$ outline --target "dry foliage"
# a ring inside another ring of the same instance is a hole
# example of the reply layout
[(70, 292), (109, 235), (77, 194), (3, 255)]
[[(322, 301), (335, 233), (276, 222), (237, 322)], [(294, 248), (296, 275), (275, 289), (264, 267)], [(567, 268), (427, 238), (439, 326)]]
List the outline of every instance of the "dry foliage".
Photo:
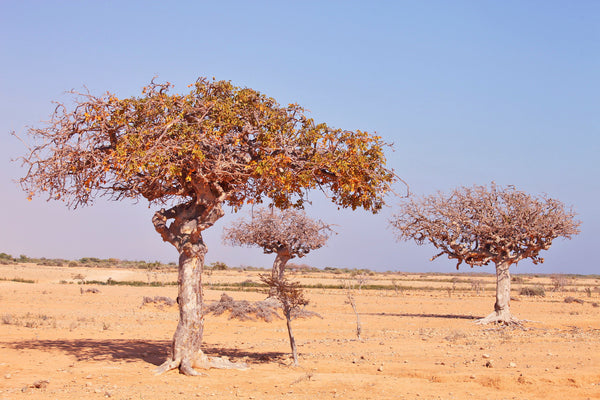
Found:
[(565, 303), (572, 303), (574, 302), (580, 304), (584, 304), (585, 302), (586, 301), (570, 296), (566, 296), (564, 300)]
[(210, 313), (217, 316), (221, 315), (228, 311), (230, 319), (237, 319), (242, 321), (259, 319), (269, 323), (275, 318), (281, 319), (277, 312), (280, 306), (276, 301), (268, 300), (254, 302), (250, 302), (246, 300), (235, 300), (230, 296), (224, 293), (221, 296), (220, 300), (209, 305), (205, 309), (206, 313)]
[(110, 93), (100, 96), (74, 92), (73, 106), (58, 103), (50, 121), (43, 128), (30, 128), (28, 132), (34, 141), (30, 154), (22, 159), (28, 171), (20, 183), (31, 196), (40, 191), (47, 192), (49, 199), (61, 199), (74, 207), (91, 203), (97, 194), (115, 199), (144, 197), (152, 203), (164, 204), (170, 200), (203, 198), (207, 191), (237, 208), (245, 202), (259, 203), (266, 197), (272, 199), (277, 206), (285, 208), (303, 203), (307, 189), (329, 189), (332, 201), (344, 207), (361, 207), (376, 211), (383, 205), (382, 195), (389, 191), (395, 177), (392, 171), (385, 168), (384, 148), (388, 146), (381, 138), (362, 131), (348, 131), (331, 128), (306, 116), (303, 108), (296, 104), (281, 106), (274, 100), (252, 89), (235, 87), (229, 82), (199, 78), (187, 95), (170, 94), (171, 84), (152, 83), (143, 89), (142, 96), (121, 99)]
[(145, 296), (143, 297), (142, 306), (143, 306), (147, 304), (154, 304), (159, 306), (159, 307), (164, 305), (167, 306), (172, 306), (176, 304), (176, 301), (169, 297), (163, 296), (155, 296), (153, 297)]
[(571, 280), (567, 277), (563, 275), (559, 274), (552, 274), (550, 277), (552, 285), (552, 291), (563, 291), (565, 290), (567, 286), (571, 284)]
[(571, 210), (567, 210), (560, 201), (543, 196), (537, 198), (511, 187), (501, 188), (492, 183), (489, 189), (484, 186), (464, 187), (454, 190), (449, 196), (441, 193), (405, 202), (390, 222), (400, 240), (413, 240), (420, 244), (430, 241), (440, 252), (432, 260), (444, 254), (458, 261), (457, 268), (463, 262), (473, 266), (504, 262), (514, 264), (528, 257), (536, 264), (544, 261), (538, 254), (543, 250), (548, 250), (556, 237), (570, 238), (579, 232), (580, 221), (575, 220), (575, 213)]
[(250, 222), (242, 218), (235, 221), (225, 229), (223, 239), (225, 243), (236, 246), (256, 246), (262, 248), (266, 254), (278, 253), (284, 250), (292, 258), (305, 256), (312, 250), (319, 249), (325, 245), (332, 231), (330, 226), (319, 220), (313, 220), (302, 211), (292, 209), (281, 212), (271, 208), (261, 208), (252, 212)]

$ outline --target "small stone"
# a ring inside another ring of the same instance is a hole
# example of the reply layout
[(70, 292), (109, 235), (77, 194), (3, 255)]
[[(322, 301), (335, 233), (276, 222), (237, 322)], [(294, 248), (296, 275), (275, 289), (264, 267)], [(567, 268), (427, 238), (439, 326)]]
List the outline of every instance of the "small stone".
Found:
[(488, 354), (484, 354), (481, 356), (485, 359), (489, 359), (490, 357), (490, 355)]
[(9, 379), (13, 376), (9, 373), (5, 375), (4, 377), (5, 379)]
[(378, 372), (382, 372), (383, 371), (383, 367), (381, 364), (377, 369)]
[(517, 363), (511, 362), (508, 364), (509, 369), (510, 368), (516, 368), (517, 365), (515, 364)]
[(475, 375), (471, 375), (470, 378), (471, 379), (476, 379), (476, 376)]
[(31, 387), (39, 389), (43, 389), (47, 387), (49, 383), (49, 381), (47, 380), (37, 380), (39, 381), (35, 381), (31, 386)]

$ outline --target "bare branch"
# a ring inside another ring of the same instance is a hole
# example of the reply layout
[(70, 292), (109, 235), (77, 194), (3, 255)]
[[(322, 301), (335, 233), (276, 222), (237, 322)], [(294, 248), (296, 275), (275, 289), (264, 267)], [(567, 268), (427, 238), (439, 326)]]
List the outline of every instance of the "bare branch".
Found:
[(535, 198), (512, 187), (500, 188), (493, 183), (489, 189), (483, 186), (465, 187), (457, 189), (448, 195), (438, 194), (406, 201), (390, 222), (399, 240), (413, 240), (418, 244), (428, 242), (434, 245), (439, 251), (431, 260), (445, 254), (450, 258), (457, 259), (459, 265), (463, 262), (472, 266), (486, 265), (490, 262), (508, 262), (513, 265), (523, 259), (530, 258), (536, 264), (544, 261), (538, 254), (543, 250), (548, 250), (556, 237), (570, 238), (579, 232), (580, 221), (575, 220), (575, 213), (571, 210), (567, 210), (560, 201), (543, 196)]
[(312, 220), (301, 210), (288, 210), (281, 212), (274, 209), (261, 208), (254, 212), (250, 221), (242, 219), (233, 222), (229, 227), (225, 228), (223, 239), (226, 244), (237, 246), (257, 246), (263, 248), (265, 253), (277, 253), (284, 250), (288, 253), (290, 258), (306, 256), (310, 251), (320, 248), (325, 245), (332, 231), (332, 227), (319, 220)]

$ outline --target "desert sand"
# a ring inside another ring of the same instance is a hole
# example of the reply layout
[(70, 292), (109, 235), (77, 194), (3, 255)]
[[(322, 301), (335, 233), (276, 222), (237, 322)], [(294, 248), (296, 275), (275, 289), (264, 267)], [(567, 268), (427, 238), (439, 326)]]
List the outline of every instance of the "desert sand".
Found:
[[(209, 356), (227, 356), (231, 361), (248, 363), (248, 370), (203, 370), (204, 376), (188, 377), (172, 371), (156, 377), (152, 371), (165, 360), (178, 317), (177, 306), (144, 303), (144, 297), (176, 297), (177, 287), (120, 286), (79, 284), (75, 278), (79, 273), (89, 281), (176, 281), (175, 272), (149, 274), (142, 270), (54, 267), (26, 264), (0, 265), (0, 399), (191, 399), (196, 398), (243, 399), (600, 399), (600, 309), (592, 304), (600, 302), (600, 280), (590, 277), (577, 277), (569, 291), (546, 292), (546, 297), (519, 296), (521, 286), (549, 285), (548, 276), (526, 277), (523, 283), (513, 283), (512, 313), (525, 321), (521, 327), (481, 326), (474, 322), (492, 311), (494, 300), (494, 277), (476, 277), (483, 282), (483, 291), (475, 291), (465, 275), (407, 274), (369, 276), (368, 284), (390, 285), (393, 278), (404, 286), (405, 290), (355, 289), (355, 298), (363, 329), (362, 340), (356, 338), (356, 319), (343, 290), (327, 288), (306, 289), (310, 309), (323, 318), (295, 319), (293, 324), (299, 352), (300, 366), (292, 366), (286, 327), (283, 319), (271, 322), (230, 320), (227, 315), (205, 317), (204, 350)], [(224, 291), (237, 300), (263, 300), (266, 294), (255, 291), (227, 290), (219, 284), (249, 281), (258, 282), (257, 272), (227, 270), (205, 275), (205, 295), (207, 303), (218, 300)], [(336, 285), (343, 276), (321, 273), (294, 274), (302, 283)], [(568, 296), (581, 299), (583, 303), (563, 301)], [(591, 296), (583, 290), (592, 287)]]

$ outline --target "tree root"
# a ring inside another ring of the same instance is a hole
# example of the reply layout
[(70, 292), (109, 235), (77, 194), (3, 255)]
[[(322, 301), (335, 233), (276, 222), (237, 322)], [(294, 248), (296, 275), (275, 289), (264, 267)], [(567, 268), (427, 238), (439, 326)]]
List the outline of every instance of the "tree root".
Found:
[(503, 325), (512, 326), (522, 326), (522, 322), (511, 314), (509, 313), (503, 313), (493, 312), (487, 316), (476, 321), (476, 324), (481, 325), (486, 325), (490, 323), (498, 323)]
[(154, 374), (158, 375), (178, 368), (181, 373), (188, 376), (195, 376), (206, 375), (196, 370), (195, 368), (204, 369), (209, 369), (213, 368), (218, 369), (231, 369), (244, 370), (248, 369), (247, 363), (233, 362), (226, 357), (209, 357), (200, 351), (193, 361), (177, 359), (170, 359), (164, 362), (164, 363), (154, 370)]

